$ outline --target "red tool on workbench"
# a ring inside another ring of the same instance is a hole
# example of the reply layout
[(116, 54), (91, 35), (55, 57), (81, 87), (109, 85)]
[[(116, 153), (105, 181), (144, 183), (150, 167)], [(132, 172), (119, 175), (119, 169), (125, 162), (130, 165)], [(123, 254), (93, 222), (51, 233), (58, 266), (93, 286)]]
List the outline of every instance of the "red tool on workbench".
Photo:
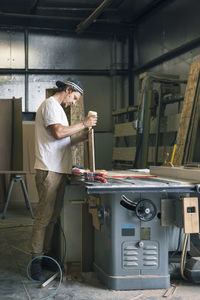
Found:
[(97, 171), (95, 172), (84, 172), (84, 177), (86, 181), (88, 181), (107, 183), (107, 181), (105, 177), (105, 174), (101, 172), (97, 172)]
[(75, 167), (72, 170), (72, 174), (76, 180), (80, 180), (83, 181), (83, 180), (92, 182), (96, 182), (107, 183), (107, 181), (105, 177), (105, 173), (103, 172), (98, 171), (92, 172), (86, 170), (81, 168)]

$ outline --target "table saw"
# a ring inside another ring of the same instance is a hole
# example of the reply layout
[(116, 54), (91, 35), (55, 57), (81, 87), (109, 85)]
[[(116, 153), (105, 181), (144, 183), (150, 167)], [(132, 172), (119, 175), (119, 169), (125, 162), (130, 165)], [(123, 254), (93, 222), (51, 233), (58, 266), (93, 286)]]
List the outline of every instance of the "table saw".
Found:
[[(168, 253), (177, 249), (179, 229), (184, 227), (183, 210), (183, 202), (187, 199), (198, 199), (199, 184), (166, 179), (145, 174), (138, 174), (130, 171), (127, 175), (112, 176), (107, 173), (107, 183), (92, 182), (72, 180), (71, 185), (71, 193), (70, 197), (73, 197), (73, 188), (76, 194), (79, 188), (84, 198), (89, 204), (89, 211), (92, 215), (95, 229), (94, 248), (94, 269), (101, 281), (109, 288), (116, 290), (139, 289), (153, 289), (168, 288), (170, 285), (170, 277), (168, 269)], [(197, 203), (189, 205), (187, 211), (191, 218), (196, 218), (199, 214)], [(199, 231), (199, 223), (197, 223), (198, 229), (194, 229)]]

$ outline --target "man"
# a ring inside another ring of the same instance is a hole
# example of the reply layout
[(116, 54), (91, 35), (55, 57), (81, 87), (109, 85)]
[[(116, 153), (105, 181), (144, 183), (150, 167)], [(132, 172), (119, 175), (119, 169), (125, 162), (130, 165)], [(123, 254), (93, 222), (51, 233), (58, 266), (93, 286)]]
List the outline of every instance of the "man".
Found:
[[(78, 101), (83, 93), (83, 89), (81, 83), (73, 79), (69, 79), (65, 82), (57, 81), (56, 83), (58, 90), (53, 96), (45, 100), (40, 106), (36, 113), (35, 130), (35, 154), (36, 184), (39, 196), (39, 200), (34, 221), (32, 235), (32, 257), (40, 256), (49, 253), (50, 249), (51, 240), (55, 223), (56, 223), (61, 211), (66, 181), (66, 174), (71, 174), (72, 164), (71, 146), (83, 141), (87, 141), (87, 132), (83, 129), (90, 127), (95, 126), (97, 122), (97, 116), (87, 116), (82, 122), (69, 126), (67, 118), (63, 108), (73, 105)], [(42, 268), (42, 260), (38, 258), (33, 261), (31, 268), (31, 275), (33, 279), (43, 281), (45, 278)], [(73, 136), (78, 132), (83, 132), (77, 137)]]

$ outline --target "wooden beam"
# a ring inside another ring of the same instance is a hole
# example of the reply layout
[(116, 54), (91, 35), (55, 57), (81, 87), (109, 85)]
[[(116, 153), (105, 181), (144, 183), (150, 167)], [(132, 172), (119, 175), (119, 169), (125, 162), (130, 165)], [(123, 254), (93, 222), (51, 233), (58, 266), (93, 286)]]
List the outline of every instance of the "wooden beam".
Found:
[(189, 182), (195, 183), (199, 183), (200, 181), (200, 169), (190, 169), (188, 168), (186, 169), (182, 167), (170, 167), (154, 166), (150, 166), (150, 174), (168, 178), (175, 179), (183, 180)]

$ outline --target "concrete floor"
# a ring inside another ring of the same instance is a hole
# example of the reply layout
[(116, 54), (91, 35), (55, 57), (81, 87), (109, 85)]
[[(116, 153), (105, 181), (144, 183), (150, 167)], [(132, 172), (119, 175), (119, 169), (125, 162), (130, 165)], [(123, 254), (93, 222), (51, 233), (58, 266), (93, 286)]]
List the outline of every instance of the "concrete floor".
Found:
[[(0, 220), (0, 296), (0, 300), (18, 300), (38, 300), (46, 297), (53, 292), (57, 283), (54, 281), (51, 285), (41, 289), (39, 284), (29, 280), (26, 275), (26, 266), (30, 259), (30, 239), (32, 227), (32, 220), (28, 212), (25, 207), (24, 203), (18, 203), (17, 207), (10, 205), (8, 208), (7, 216), (5, 220)], [(59, 300), (63, 299), (68, 300), (135, 300), (151, 300), (166, 299), (163, 296), (166, 290), (145, 290), (123, 291), (117, 291), (109, 290), (99, 282), (94, 273), (84, 273), (81, 281), (71, 280), (62, 283), (56, 295), (47, 299), (54, 299)], [(200, 300), (200, 286), (181, 281), (174, 282), (176, 289), (173, 295), (167, 297), (168, 299), (179, 300)]]

